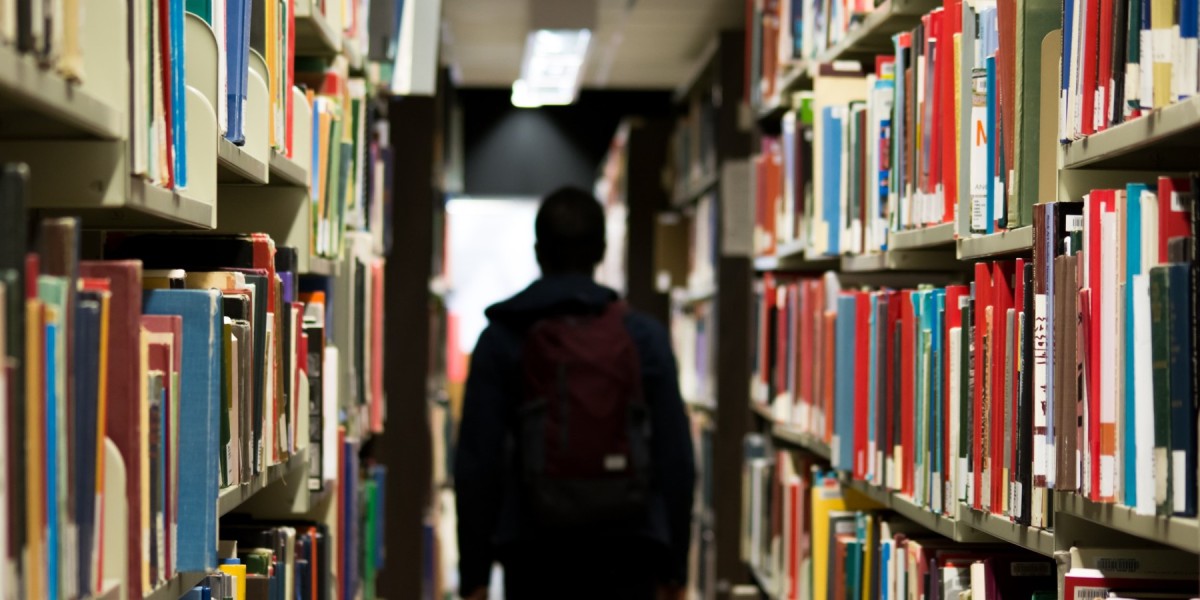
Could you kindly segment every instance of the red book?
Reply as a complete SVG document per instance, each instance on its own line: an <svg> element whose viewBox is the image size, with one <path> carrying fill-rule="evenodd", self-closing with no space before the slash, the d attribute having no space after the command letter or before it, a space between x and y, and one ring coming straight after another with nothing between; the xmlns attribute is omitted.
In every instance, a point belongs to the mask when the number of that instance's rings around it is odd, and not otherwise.
<svg viewBox="0 0 1200 600"><path fill-rule="evenodd" d="M776 291L774 275L770 273L765 273L763 279L762 318L759 354L760 358L760 367L758 375L763 385L769 387L771 380L771 367L772 363L771 344L771 320L776 308ZM772 398L765 398L766 402L770 402Z"/></svg>
<svg viewBox="0 0 1200 600"><path fill-rule="evenodd" d="M80 261L79 274L88 278L109 279L112 296L110 301L108 355L114 359L108 361L105 384L107 397L106 433L120 451L128 475L140 471L139 458L142 452L138 428L141 397L140 366L137 360L120 360L116 358L137 356L140 345L140 319L142 311L142 278L141 261ZM131 475L126 478L126 501L131 524L125 532L129 561L125 579L129 597L142 597L148 590L143 590L140 559L147 550L142 549L141 530L133 525L132 515L140 514L141 506L140 479ZM36 281L36 277L27 275L27 281ZM111 532L118 536L122 532Z"/></svg>
<svg viewBox="0 0 1200 600"><path fill-rule="evenodd" d="M974 316L975 320L973 361L974 377L972 429L974 433L972 437L973 476L972 495L974 509L983 510L983 489L984 451L983 444L985 419L983 412L987 403L988 392L985 375L985 334L988 325L987 310L991 306L992 298L991 270L987 263L980 262L975 264L975 301Z"/></svg>
<svg viewBox="0 0 1200 600"><path fill-rule="evenodd" d="M1110 101L1111 86L1114 84L1111 78L1112 68L1112 50L1113 44L1106 41L1113 39L1113 22L1114 0L1099 0L1100 4L1099 26L1099 38L1107 42L1099 44L1099 55L1097 59L1096 94L1094 115L1085 115L1085 119L1090 117L1094 119L1094 127L1097 132L1105 130L1112 113Z"/></svg>
<svg viewBox="0 0 1200 600"><path fill-rule="evenodd" d="M161 408L166 414L167 423L171 423L171 414L179 408L178 391L171 388L172 377L178 375L182 368L182 317L175 315L142 315L141 324L149 333L170 335L171 343L154 343L150 344L149 367L150 371L160 371L164 374L163 381L165 397L172 401ZM173 525L177 523L177 484L179 459L171 454L171 440L175 438L177 432L162 432L165 439L164 473L169 483L167 488L171 497L164 499L165 540L164 549L165 565L163 576L169 577L174 575L174 558L172 550L177 546L172 533Z"/></svg>
<svg viewBox="0 0 1200 600"><path fill-rule="evenodd" d="M799 336L797 350L794 354L798 369L799 377L797 393L797 401L804 405L801 413L811 416L811 408L814 402L813 387L813 373L817 347L814 340L813 313L813 298L815 286L813 281L802 280L799 285L800 302L798 311L799 325Z"/></svg>
<svg viewBox="0 0 1200 600"><path fill-rule="evenodd" d="M955 151L957 144L955 137L956 127L941 127L937 130L941 133L941 170L945 205L943 219L947 222L953 221L957 206L958 178L958 158ZM951 58L948 60L938 60L939 94L939 102L948 114L954 111L954 100L955 96L954 75L953 46L941 46L949 51L939 56ZM945 0L942 33L943 38L953 44L954 35L962 32L962 0Z"/></svg>
<svg viewBox="0 0 1200 600"><path fill-rule="evenodd" d="M899 355L895 337L896 323L900 323L900 292L886 292L888 299L888 311L887 330L883 340L887 345L887 352L883 355L888 357L883 362L887 372L887 389L883 393L885 398L883 417L884 426L883 435L880 445L887 457L895 461L895 446L897 441L895 437L896 404L895 385L891 384L895 380L897 364L895 358ZM884 484L892 488L892 474L888 473L888 479L884 480Z"/></svg>
<svg viewBox="0 0 1200 600"><path fill-rule="evenodd" d="M1102 340L1101 335L1102 294L1100 293L1102 273L1102 251L1101 218L1103 214L1115 211L1115 190L1093 190L1085 200L1085 257L1087 265L1086 281L1080 288L1090 290L1089 315L1083 322L1086 326L1089 341L1085 346L1087 353L1085 362L1086 374L1086 401L1088 412L1088 446L1091 450L1090 459L1090 488L1093 500L1099 500L1100 479L1100 407L1101 399L1100 388L1101 382L1099 366Z"/></svg>
<svg viewBox="0 0 1200 600"><path fill-rule="evenodd" d="M991 388L989 412L992 429L990 434L991 448L989 455L992 462L990 470L991 475L992 513L1002 514L1004 501L1004 457L1007 450L1005 446L1006 384L1005 372L1008 368L1008 360L1006 334L1007 328L1007 312L1013 305L1013 263L1006 261L995 261L992 266L993 270L992 327L990 382Z"/></svg>
<svg viewBox="0 0 1200 600"><path fill-rule="evenodd" d="M929 97L925 98L925 102L931 105L929 114L933 116L933 122L926 122L925 126L931 128L934 133L929 136L931 146L928 151L929 192L934 193L943 182L942 173L942 135L938 135L942 129L954 129L954 127L938 127L934 125L939 119L944 109L941 101L943 81L940 75L943 70L938 62L942 56L952 56L952 52L944 51L953 46L949 36L943 36L945 11L941 8L936 8L928 16L929 27L927 31L926 46L926 77L931 78L933 94ZM943 205L943 211L948 208L952 210L953 206ZM943 212L943 220L947 219L947 213Z"/></svg>
<svg viewBox="0 0 1200 600"><path fill-rule="evenodd" d="M997 202L1011 198L1015 202L1010 184L1010 178L1015 168L1015 106L1022 100L1017 98L1015 89L1016 73L1016 34L1018 26L1018 2L1014 0L1002 0L997 3L998 15L999 51L997 58L998 117L1001 121L1000 131L1002 143L996 147L1002 147L1005 172L1001 173L997 162L997 174L1006 193L1005 199L997 198Z"/></svg>
<svg viewBox="0 0 1200 600"><path fill-rule="evenodd" d="M916 336L912 302L912 291L906 290L900 292L901 332L901 410L899 416L901 420L901 440L903 459L903 478L901 490L904 494L911 496L914 488L915 452L914 432L915 418L914 388Z"/></svg>
<svg viewBox="0 0 1200 600"><path fill-rule="evenodd" d="M775 384L773 388L776 396L791 392L788 385L789 354L790 305L790 284L783 284L776 289L775 349L774 374Z"/></svg>
<svg viewBox="0 0 1200 600"><path fill-rule="evenodd" d="M836 311L826 311L823 315L824 349L824 358L822 380L822 393L824 404L825 423L824 442L831 443L833 434L835 409L834 405L835 396L834 387L836 356L836 323L837 315Z"/></svg>
<svg viewBox="0 0 1200 600"><path fill-rule="evenodd" d="M169 0L157 0L160 27L159 36L161 48L162 87L164 114L165 148L166 158L165 163L166 167L164 187L171 190L174 186L174 167L175 153L172 124L172 107L174 102L181 102L185 100L173 98L172 72L171 65L171 42L169 20L171 12Z"/></svg>
<svg viewBox="0 0 1200 600"><path fill-rule="evenodd" d="M1097 91L1097 75L1100 49L1099 22L1100 0L1081 0L1088 3L1084 13L1086 17L1081 34L1086 46L1083 55L1083 67L1081 91L1082 96L1080 114L1082 134L1087 135L1094 133L1095 96ZM1104 45L1109 44L1107 38Z"/></svg>
<svg viewBox="0 0 1200 600"><path fill-rule="evenodd" d="M1157 263L1168 263L1168 240L1177 237L1190 237L1191 233L1190 216L1190 211L1193 194L1189 180L1185 178L1172 178L1163 176L1158 178L1158 205L1159 223L1158 252Z"/></svg>
<svg viewBox="0 0 1200 600"><path fill-rule="evenodd" d="M870 379L868 372L871 352L870 339L871 297L869 292L861 291L855 293L857 313L855 320L855 391L854 412L855 418L853 448L854 455L853 474L856 479L865 479L867 472L868 431L869 421L869 402L868 398Z"/></svg>

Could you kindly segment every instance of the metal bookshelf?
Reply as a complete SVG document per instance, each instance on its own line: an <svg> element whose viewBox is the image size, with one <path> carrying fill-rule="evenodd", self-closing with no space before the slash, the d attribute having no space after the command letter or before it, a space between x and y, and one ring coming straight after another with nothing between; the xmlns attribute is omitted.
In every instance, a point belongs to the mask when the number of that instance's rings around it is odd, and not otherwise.
<svg viewBox="0 0 1200 600"><path fill-rule="evenodd" d="M263 490L276 483L283 480L286 475L294 470L309 467L309 449L305 448L281 463L268 467L265 471L254 477L249 481L221 490L218 497L218 516L223 516L235 510Z"/></svg>
<svg viewBox="0 0 1200 600"><path fill-rule="evenodd" d="M1194 518L1139 515L1133 508L1116 504L1105 504L1093 502L1075 493L1060 492L1055 494L1055 507L1058 512L1071 515L1113 530L1119 531L1136 537L1181 549L1188 552L1200 554L1200 521Z"/></svg>
<svg viewBox="0 0 1200 600"><path fill-rule="evenodd" d="M923 249L934 248L946 246L953 246L955 241L955 234L954 223L943 223L938 225L903 231L891 231L888 235L888 250Z"/></svg>
<svg viewBox="0 0 1200 600"><path fill-rule="evenodd" d="M1200 95L1175 104L1167 106L1143 116L1062 146L1062 168L1150 170L1162 172L1195 169L1200 129Z"/></svg>
<svg viewBox="0 0 1200 600"><path fill-rule="evenodd" d="M11 139L27 139L45 136L115 140L124 136L127 125L123 118L124 107L116 107L107 104L76 83L70 82L53 70L42 68L34 56L20 53L12 46L0 46L0 95L4 100L0 109L0 136Z"/></svg>
<svg viewBox="0 0 1200 600"><path fill-rule="evenodd" d="M218 160L218 183L265 184L269 179L269 165L248 153L243 147L234 144L224 137L220 137L217 144Z"/></svg>
<svg viewBox="0 0 1200 600"><path fill-rule="evenodd" d="M1019 228L976 237L962 238L958 239L958 259L968 261L998 256L1033 252L1033 226L1025 226Z"/></svg>
<svg viewBox="0 0 1200 600"><path fill-rule="evenodd" d="M958 519L974 529L1011 544L1017 545L1047 557L1053 556L1055 549L1054 531L1036 528L1019 524L1000 516L981 511L977 511L965 504L959 502Z"/></svg>

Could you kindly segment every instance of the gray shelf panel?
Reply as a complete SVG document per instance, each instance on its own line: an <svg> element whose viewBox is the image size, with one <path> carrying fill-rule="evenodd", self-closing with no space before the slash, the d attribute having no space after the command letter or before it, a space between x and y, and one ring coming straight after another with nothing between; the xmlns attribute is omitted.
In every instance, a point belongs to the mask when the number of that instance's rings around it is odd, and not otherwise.
<svg viewBox="0 0 1200 600"><path fill-rule="evenodd" d="M698 201L701 196L716 188L719 181L719 175L715 172L710 172L686 180L682 189L677 190L672 200L674 206L679 207L685 206Z"/></svg>
<svg viewBox="0 0 1200 600"><path fill-rule="evenodd" d="M318 257L314 256L309 258L309 263L308 270L305 274L329 276L336 276L339 272L339 262L335 260L323 257Z"/></svg>
<svg viewBox="0 0 1200 600"><path fill-rule="evenodd" d="M202 581L208 574L197 572L195 573L180 573L144 596L144 600L177 600Z"/></svg>
<svg viewBox="0 0 1200 600"><path fill-rule="evenodd" d="M963 238L958 239L958 259L963 260L972 260L1010 254L1027 253L1032 251L1033 243L1033 226L1025 226L1020 228L977 237Z"/></svg>
<svg viewBox="0 0 1200 600"><path fill-rule="evenodd" d="M223 516L235 510L255 495L275 483L282 480L286 474L297 468L308 468L308 449L305 448L282 463L268 467L265 472L253 477L251 481L247 482L221 490L218 497L218 517Z"/></svg>
<svg viewBox="0 0 1200 600"><path fill-rule="evenodd" d="M234 144L223 136L218 139L217 149L218 159L218 182L223 183L256 184L266 184L269 179L269 165L245 152L243 148Z"/></svg>
<svg viewBox="0 0 1200 600"><path fill-rule="evenodd" d="M1190 552L1200 554L1200 523L1196 518L1166 517L1139 515L1131 508L1123 505L1095 503L1077 494L1060 492L1055 494L1055 507L1058 512L1072 515L1114 530Z"/></svg>
<svg viewBox="0 0 1200 600"><path fill-rule="evenodd" d="M960 542L972 542L989 541L991 537L972 528L968 524L945 515L933 512L906 497L886 489L871 485L862 481L850 480L843 480L847 487L895 512L922 527L949 539Z"/></svg>
<svg viewBox="0 0 1200 600"><path fill-rule="evenodd" d="M342 50L342 43L341 36L334 29L322 13L315 8L313 0L300 0L295 7L295 51L297 56L333 56L339 54Z"/></svg>
<svg viewBox="0 0 1200 600"><path fill-rule="evenodd" d="M271 175L270 183L275 184L305 187L309 184L307 167L277 152L272 150L269 166Z"/></svg>
<svg viewBox="0 0 1200 600"><path fill-rule="evenodd" d="M888 250L923 249L946 246L953 246L955 239L954 223L943 223L938 225L905 231L891 231L888 235Z"/></svg>
<svg viewBox="0 0 1200 600"><path fill-rule="evenodd" d="M8 139L94 139L117 140L127 135L127 124L123 118L125 107L112 107L88 94L76 84L69 82L52 69L41 68L34 57L19 53L13 46L0 46L0 137Z"/></svg>
<svg viewBox="0 0 1200 600"><path fill-rule="evenodd" d="M1055 549L1054 532L1018 524L1005 518L982 511L977 511L965 504L959 504L958 520L974 529L1011 544L1020 546L1039 554L1052 557Z"/></svg>
<svg viewBox="0 0 1200 600"><path fill-rule="evenodd" d="M785 424L779 423L772 423L772 436L778 441L788 445L800 448L827 460L831 460L831 451L828 445L812 434L801 432Z"/></svg>
<svg viewBox="0 0 1200 600"><path fill-rule="evenodd" d="M1195 169L1196 155L1200 145L1200 95L1154 111L1146 115L1065 145L1062 149L1062 168L1094 168L1166 171Z"/></svg>
<svg viewBox="0 0 1200 600"><path fill-rule="evenodd" d="M864 59L876 54L894 52L892 34L911 29L920 21L920 16L941 5L927 0L885 0L863 19L857 26L853 26L838 43L820 54L819 63L829 63L836 60L857 59Z"/></svg>
<svg viewBox="0 0 1200 600"><path fill-rule="evenodd" d="M778 585L775 579L764 572L758 567L750 565L750 568L753 574L755 582L764 596L770 600L779 600Z"/></svg>

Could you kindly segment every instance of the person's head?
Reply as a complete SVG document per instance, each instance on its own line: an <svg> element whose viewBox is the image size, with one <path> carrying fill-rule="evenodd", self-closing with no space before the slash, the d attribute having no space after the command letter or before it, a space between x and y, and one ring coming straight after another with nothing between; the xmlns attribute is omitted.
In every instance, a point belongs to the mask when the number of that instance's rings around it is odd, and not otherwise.
<svg viewBox="0 0 1200 600"><path fill-rule="evenodd" d="M564 274L568 273L592 275L603 258L606 248L605 217L602 207L592 195L578 188L564 187L555 191L544 198L537 214L535 224L536 243L535 250L538 262L544 275Z"/></svg>

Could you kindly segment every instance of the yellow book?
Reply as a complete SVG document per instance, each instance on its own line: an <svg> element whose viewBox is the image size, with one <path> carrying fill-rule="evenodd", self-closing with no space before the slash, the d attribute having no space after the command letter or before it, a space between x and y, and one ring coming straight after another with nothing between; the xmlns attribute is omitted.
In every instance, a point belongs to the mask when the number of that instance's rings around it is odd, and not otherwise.
<svg viewBox="0 0 1200 600"><path fill-rule="evenodd" d="M143 290L165 289L182 288L186 277L186 272L181 269L172 269L168 270L143 270L142 284Z"/></svg>
<svg viewBox="0 0 1200 600"><path fill-rule="evenodd" d="M97 428L95 502L94 516L99 524L104 517L102 512L105 476L105 442L107 433L106 426L107 404L109 327L111 292L106 290L98 293L100 304L99 346L97 404ZM100 569L100 558L103 546L103 528L97 526L93 541L92 563L89 567L92 575L91 581L100 583L102 576ZM122 532L110 532L111 535L118 535Z"/></svg>
<svg viewBox="0 0 1200 600"><path fill-rule="evenodd" d="M143 550L141 558L142 590L154 589L150 581L150 537L151 533L150 518L149 416L149 407L147 402L139 402L138 447L142 449L139 458L140 513L137 517L141 533ZM147 378L149 371L149 356L150 334L146 327L139 327L139 375L138 380L140 393L138 398L148 399L149 387Z"/></svg>
<svg viewBox="0 0 1200 600"><path fill-rule="evenodd" d="M857 494L844 495L839 482L831 477L818 477L812 489L811 549L813 576L813 598L826 598L828 594L828 578L820 575L830 573L829 541L830 537L829 517L832 512L839 511L871 509L878 507L875 503Z"/></svg>
<svg viewBox="0 0 1200 600"><path fill-rule="evenodd" d="M278 34L278 28L277 3L273 0L266 0L262 3L265 5L266 33L266 54L264 58L267 66L268 90L269 103L268 118L269 143L272 148L281 146L283 140L276 139L276 114L279 95L280 49L281 41Z"/></svg>
<svg viewBox="0 0 1200 600"><path fill-rule="evenodd" d="M875 525L876 518L874 514L868 513L863 516L865 521L864 536L862 540L863 564L863 571L864 580L861 586L861 600L872 600L871 596L872 588L871 581L879 577L875 571L875 556L878 550L879 541L877 537L877 529Z"/></svg>
<svg viewBox="0 0 1200 600"><path fill-rule="evenodd" d="M1151 28L1153 99L1153 108L1161 108L1171 103L1172 99L1171 87L1173 50L1176 33L1174 2L1170 0L1151 0Z"/></svg>
<svg viewBox="0 0 1200 600"><path fill-rule="evenodd" d="M44 479L35 475L44 473L42 451L44 426L42 422L43 387L34 383L43 380L42 373L43 360L32 359L25 362L26 391L26 472L29 476L26 485L26 524L27 532L26 579L27 593L30 598L45 597L45 566L47 562L43 543L44 501ZM43 355L43 305L38 299L26 299L26 357L39 357Z"/></svg>

